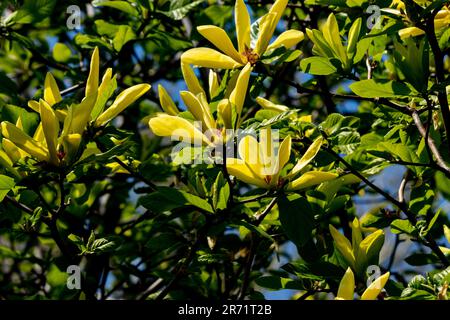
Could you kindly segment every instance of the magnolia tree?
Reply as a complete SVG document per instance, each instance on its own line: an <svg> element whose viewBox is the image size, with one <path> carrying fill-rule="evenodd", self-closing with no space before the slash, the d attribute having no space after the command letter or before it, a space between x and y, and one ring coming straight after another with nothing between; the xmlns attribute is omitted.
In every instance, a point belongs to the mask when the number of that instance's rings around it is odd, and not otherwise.
<svg viewBox="0 0 450 320"><path fill-rule="evenodd" d="M0 299L275 299L448 299L450 248L450 114L448 94L450 67L450 8L447 1L389 0L231 1L175 0L83 1L27 0L0 2L0 118L1 122L0 179Z"/></svg>

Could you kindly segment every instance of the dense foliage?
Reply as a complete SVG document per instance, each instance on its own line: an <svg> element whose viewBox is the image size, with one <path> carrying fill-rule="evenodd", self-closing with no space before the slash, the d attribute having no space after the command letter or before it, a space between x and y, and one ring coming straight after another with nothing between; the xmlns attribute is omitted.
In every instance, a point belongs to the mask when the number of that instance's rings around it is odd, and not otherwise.
<svg viewBox="0 0 450 320"><path fill-rule="evenodd" d="M345 299L448 299L450 248L450 81L450 8L448 1L400 0L212 1L163 0L91 1L22 0L0 2L0 112L1 128L0 175L0 299Z"/></svg>

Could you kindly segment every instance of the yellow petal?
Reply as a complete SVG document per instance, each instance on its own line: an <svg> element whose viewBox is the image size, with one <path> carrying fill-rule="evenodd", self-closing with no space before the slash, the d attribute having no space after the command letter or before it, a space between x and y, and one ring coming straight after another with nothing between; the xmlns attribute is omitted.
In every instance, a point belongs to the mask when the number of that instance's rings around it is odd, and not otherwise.
<svg viewBox="0 0 450 320"><path fill-rule="evenodd" d="M97 97L95 94L93 95L87 96L82 100L80 104L69 107L68 114L64 123L64 129L62 135L66 135L69 133L77 133L82 134L85 129L87 124L89 121L92 109L94 107Z"/></svg>
<svg viewBox="0 0 450 320"><path fill-rule="evenodd" d="M377 230L369 235L363 240L360 242L359 249L363 252L365 261L361 262L375 263L379 262L378 261L379 253L384 243L384 234L383 230Z"/></svg>
<svg viewBox="0 0 450 320"><path fill-rule="evenodd" d="M181 60L182 64L190 64L198 66L210 68L227 69L233 69L242 66L242 63L236 61L230 57L219 52L215 50L207 48L196 48L185 51L181 56Z"/></svg>
<svg viewBox="0 0 450 320"><path fill-rule="evenodd" d="M113 83L116 79L116 76L112 74L112 68L108 68L105 72L103 76L102 81L98 89L97 99L95 104L91 112L91 118L96 119L100 113L104 111L105 104L112 94L114 88Z"/></svg>
<svg viewBox="0 0 450 320"><path fill-rule="evenodd" d="M354 296L355 281L353 272L352 272L351 268L347 268L347 269L340 283L337 295L336 299L340 300L353 300Z"/></svg>
<svg viewBox="0 0 450 320"><path fill-rule="evenodd" d="M119 114L126 108L138 99L152 87L148 84L140 84L129 88L120 93L111 106L98 117L95 122L95 126L100 126L104 125Z"/></svg>
<svg viewBox="0 0 450 320"><path fill-rule="evenodd" d="M42 125L42 121L41 121L35 131L33 137L33 139L46 146L46 142L44 133Z"/></svg>
<svg viewBox="0 0 450 320"><path fill-rule="evenodd" d="M13 162L5 151L1 150L0 151L0 166L3 167L10 172L20 179L21 177L20 173L13 167Z"/></svg>
<svg viewBox="0 0 450 320"><path fill-rule="evenodd" d="M64 155L64 160L68 163L70 163L74 158L77 155L79 147L81 142L82 136L79 134L69 134L69 135L62 137L61 142L63 147Z"/></svg>
<svg viewBox="0 0 450 320"><path fill-rule="evenodd" d="M270 186L262 179L251 170L243 160L228 158L226 164L227 170L229 174L236 177L237 179L249 184L254 185L258 187L268 189Z"/></svg>
<svg viewBox="0 0 450 320"><path fill-rule="evenodd" d="M85 96L88 97L91 95L97 95L99 82L99 51L97 46L92 53L90 65L90 70L87 82L86 83Z"/></svg>
<svg viewBox="0 0 450 320"><path fill-rule="evenodd" d="M232 117L232 107L230 101L227 99L222 99L218 104L217 109L219 117L222 121L223 124L226 129L231 129L233 128Z"/></svg>
<svg viewBox="0 0 450 320"><path fill-rule="evenodd" d="M32 156L41 161L48 161L49 157L48 156L48 151L40 144L14 125L6 121L1 123L2 135L13 142L16 146L30 154Z"/></svg>
<svg viewBox="0 0 450 320"><path fill-rule="evenodd" d="M242 62L240 54L236 50L233 44L228 36L224 30L216 26L210 25L201 26L197 27L198 32L209 41L213 44L221 51L226 55L238 62Z"/></svg>
<svg viewBox="0 0 450 320"><path fill-rule="evenodd" d="M300 160L299 160L290 173L289 176L294 176L308 165L315 157L319 151L323 142L323 138L319 137L312 143Z"/></svg>
<svg viewBox="0 0 450 320"><path fill-rule="evenodd" d="M184 142L199 145L203 144L207 145L211 143L207 138L201 131L194 127L192 123L187 120L177 116L172 116L165 114L158 114L158 116L149 120L149 126L155 135L160 136L170 137L174 140L183 140Z"/></svg>
<svg viewBox="0 0 450 320"><path fill-rule="evenodd" d="M383 289L389 278L390 274L389 272L388 272L378 278L373 282L370 285L364 292L362 296L361 295L361 300L374 300L377 298L381 291Z"/></svg>
<svg viewBox="0 0 450 320"><path fill-rule="evenodd" d="M251 23L249 14L246 6L243 0L237 0L235 4L235 23L238 42L238 49L240 53L245 52L246 48L250 48L250 25ZM240 61L240 59L236 61Z"/></svg>
<svg viewBox="0 0 450 320"><path fill-rule="evenodd" d="M48 72L46 75L44 86L44 100L51 106L61 101L62 99L59 89L55 80L52 74Z"/></svg>
<svg viewBox="0 0 450 320"><path fill-rule="evenodd" d="M16 122L16 127L20 129L21 130L23 130L23 125L21 116L19 116Z"/></svg>
<svg viewBox="0 0 450 320"><path fill-rule="evenodd" d="M208 130L212 130L215 129L215 122L212 116L208 105L203 102L192 93L188 91L180 91L180 95L186 106L189 111L193 115L195 119L202 122L202 131L204 132ZM204 94L200 94L197 96L203 96L204 98Z"/></svg>
<svg viewBox="0 0 450 320"><path fill-rule="evenodd" d="M336 178L339 176L336 174L327 172L319 171L310 171L303 174L298 178L289 183L287 187L288 190L298 190L308 188Z"/></svg>
<svg viewBox="0 0 450 320"><path fill-rule="evenodd" d="M177 108L175 104L170 96L163 86L159 84L158 87L159 98L162 109L168 114L171 115L176 115L179 113Z"/></svg>
<svg viewBox="0 0 450 320"><path fill-rule="evenodd" d="M206 93L200 84L198 79L195 74L193 69L187 64L183 63L181 63L181 68L183 76L183 77L188 88L188 91L192 92L195 96L201 93Z"/></svg>
<svg viewBox="0 0 450 320"><path fill-rule="evenodd" d="M260 56L262 56L266 50L273 35L273 33L276 27L277 21L276 22L277 14L275 13L269 13L261 18L260 24L260 28L257 41L256 42L254 52Z"/></svg>
<svg viewBox="0 0 450 320"><path fill-rule="evenodd" d="M362 232L360 224L358 218L355 217L352 223L351 222L352 236L352 247L354 248L358 248L362 240Z"/></svg>
<svg viewBox="0 0 450 320"><path fill-rule="evenodd" d="M304 39L304 33L300 31L291 29L293 30L288 30L280 34L275 41L270 44L267 48L267 51L275 49L279 47L283 46L287 49L288 49L296 45Z"/></svg>
<svg viewBox="0 0 450 320"><path fill-rule="evenodd" d="M13 142L6 138L2 138L2 147L8 156L14 163L21 159L25 157L29 154L17 147Z"/></svg>
<svg viewBox="0 0 450 320"><path fill-rule="evenodd" d="M229 98L231 103L235 106L238 117L241 114L244 104L247 92L248 86L249 81L252 70L252 66L248 63L240 72L236 85L234 89L231 93Z"/></svg>
<svg viewBox="0 0 450 320"><path fill-rule="evenodd" d="M52 164L56 165L60 162L57 156L57 141L59 133L59 122L52 108L44 100L40 100L40 114L42 125L43 132L45 137L47 147L49 154L49 159Z"/></svg>
<svg viewBox="0 0 450 320"><path fill-rule="evenodd" d="M343 256L351 268L353 269L355 264L355 258L353 254L352 248L349 240L343 235L335 228L331 225L329 225L329 229L334 241L334 243L337 249Z"/></svg>
<svg viewBox="0 0 450 320"><path fill-rule="evenodd" d="M283 141L280 146L278 153L279 163L278 162L279 168L280 172L281 171L289 160L291 151L291 137L289 136L287 136Z"/></svg>
<svg viewBox="0 0 450 320"><path fill-rule="evenodd" d="M444 225L443 227L444 231L444 235L448 243L450 243L450 228L448 226Z"/></svg>
<svg viewBox="0 0 450 320"><path fill-rule="evenodd" d="M408 27L410 28L405 28L398 31L400 32L398 32L401 39L405 39L410 37L414 37L425 34L425 31L416 27Z"/></svg>
<svg viewBox="0 0 450 320"><path fill-rule="evenodd" d="M38 113L39 113L39 102L33 100L29 100L31 101L28 101L28 106L34 111Z"/></svg>
<svg viewBox="0 0 450 320"><path fill-rule="evenodd" d="M238 153L240 158L248 165L250 170L254 171L254 175L262 177L263 173L260 169L260 160L261 162L260 155L259 144L255 137L251 135L247 135L239 141L238 148Z"/></svg>
<svg viewBox="0 0 450 320"><path fill-rule="evenodd" d="M216 95L219 88L219 85L217 73L210 69L208 78L209 90L210 98L213 99Z"/></svg>
<svg viewBox="0 0 450 320"><path fill-rule="evenodd" d="M270 10L269 9L269 13L275 13L276 15L276 23L277 25L282 16L288 3L288 0L277 0L272 6Z"/></svg>
<svg viewBox="0 0 450 320"><path fill-rule="evenodd" d="M308 115L304 116L299 117L298 121L299 120L301 122L313 123L312 122L312 117L311 115Z"/></svg>
<svg viewBox="0 0 450 320"><path fill-rule="evenodd" d="M284 112L289 110L289 108L283 105L279 105L272 102L262 97L257 97L256 100L256 102L264 109L279 112Z"/></svg>

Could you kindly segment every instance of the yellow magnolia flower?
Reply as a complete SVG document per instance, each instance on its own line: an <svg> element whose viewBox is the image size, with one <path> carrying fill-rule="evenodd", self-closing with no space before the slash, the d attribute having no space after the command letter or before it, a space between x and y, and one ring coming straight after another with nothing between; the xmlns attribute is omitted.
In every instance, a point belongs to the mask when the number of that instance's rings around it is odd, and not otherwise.
<svg viewBox="0 0 450 320"><path fill-rule="evenodd" d="M197 27L198 32L222 52L208 48L196 48L186 51L181 57L182 63L191 64L204 67L212 68L229 69L241 67L248 63L255 64L265 52L275 49L282 46L289 48L294 46L298 43L303 40L304 36L303 32L296 30L289 30L282 33L275 41L269 44L277 25L286 7L288 0L277 0L271 8L268 13L258 20L259 30L257 38L253 40L251 38L251 30L252 26L247 8L243 0L237 0L235 4L235 22L238 45L237 50L225 31L217 26L207 25Z"/></svg>
<svg viewBox="0 0 450 320"><path fill-rule="evenodd" d="M378 256L384 241L384 234L383 230L378 230L363 239L362 232L359 220L355 218L351 225L352 231L352 242L351 242L335 228L331 225L329 226L330 232L333 238L336 249L339 251L347 263L358 275L362 275L369 264L378 264Z"/></svg>
<svg viewBox="0 0 450 320"><path fill-rule="evenodd" d="M341 281L339 286L337 295L335 300L353 300L354 298L355 280L354 275L350 267L346 271ZM381 276L376 279L366 289L361 296L360 300L376 300L378 296L381 292L387 282L391 273L387 272Z"/></svg>
<svg viewBox="0 0 450 320"><path fill-rule="evenodd" d="M188 110L192 115L195 121L201 124L201 128L185 118L178 116L178 109L168 94L163 87L159 87L160 101L162 108L167 113L160 113L155 117L149 120L149 126L155 135L162 136L168 136L198 145L202 144L206 145L222 143L226 135L225 129L235 128L234 124L239 125L240 117L243 107L248 87L249 80L252 69L251 65L247 64L239 73L235 86L227 98L223 99L217 106L217 110L218 118L214 118L204 90L200 85L191 68L187 65L182 65L183 75L189 90L180 92L181 97ZM214 73L210 73L210 91L212 98L219 87ZM233 123L233 114L236 114L235 121Z"/></svg>
<svg viewBox="0 0 450 320"><path fill-rule="evenodd" d="M246 183L251 184L264 189L274 189L284 186L286 181L286 190L297 190L307 188L335 178L339 175L333 173L318 171L309 171L297 177L300 172L312 161L320 149L322 142L321 138L317 139L308 149L288 175L280 177L281 171L289 161L291 150L291 140L290 136L286 137L279 146L278 150L275 151L274 141L271 129L260 130L260 141L258 142L255 137L249 135L244 137L239 143L238 150L240 159L234 158L228 158L226 165L229 174Z"/></svg>
<svg viewBox="0 0 450 320"><path fill-rule="evenodd" d="M99 88L99 53L96 47L91 58L89 75L86 84L85 97L80 104L69 106L67 110L55 110L51 107L63 100L55 80L49 72L44 83L44 98L38 102L30 100L29 105L33 110L39 113L41 122L32 138L23 131L20 117L16 125L5 121L1 123L2 135L3 135L2 146L12 159L16 160L29 156L56 166L69 164L78 152L82 136L89 122L94 126L103 126L116 116L150 89L150 85L142 84L134 86L123 91L115 100L109 108L103 111L106 102L112 94L111 84L114 80L111 69L107 70ZM63 122L62 129L59 122Z"/></svg>

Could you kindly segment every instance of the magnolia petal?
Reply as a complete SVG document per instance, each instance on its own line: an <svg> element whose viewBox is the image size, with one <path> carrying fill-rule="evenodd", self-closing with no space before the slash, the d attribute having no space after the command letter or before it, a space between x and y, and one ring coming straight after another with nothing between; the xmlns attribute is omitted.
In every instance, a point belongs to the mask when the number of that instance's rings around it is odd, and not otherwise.
<svg viewBox="0 0 450 320"><path fill-rule="evenodd" d="M313 142L302 157L297 163L291 171L289 175L290 176L294 176L308 165L315 157L319 151L323 142L323 138L319 137Z"/></svg>
<svg viewBox="0 0 450 320"><path fill-rule="evenodd" d="M364 292L361 297L361 300L375 300L383 289L389 278L390 274L389 272L388 272L378 278L373 282L370 285Z"/></svg>
<svg viewBox="0 0 450 320"><path fill-rule="evenodd" d="M261 159L259 157L260 152L259 149L259 144L257 140L254 136L250 135L246 135L246 136L242 138L239 142L238 147L238 152L239 156L254 172L254 176L261 176L262 174L259 169L259 164Z"/></svg>
<svg viewBox="0 0 450 320"><path fill-rule="evenodd" d="M185 51L181 56L181 60L182 64L190 64L198 66L210 68L227 69L232 69L237 68L243 65L241 62L236 61L230 57L210 48L195 48Z"/></svg>
<svg viewBox="0 0 450 320"><path fill-rule="evenodd" d="M189 64L181 63L181 68L183 76L183 77L188 88L188 91L192 92L195 96L201 93L206 93L200 84L198 79L194 72L194 71L190 66Z"/></svg>
<svg viewBox="0 0 450 320"><path fill-rule="evenodd" d="M301 122L313 123L312 122L312 116L310 115L305 115L307 116L302 116L297 119Z"/></svg>
<svg viewBox="0 0 450 320"><path fill-rule="evenodd" d="M354 296L355 281L353 272L352 271L350 267L348 267L341 281L338 290L336 299L340 300L353 300Z"/></svg>
<svg viewBox="0 0 450 320"><path fill-rule="evenodd" d="M18 178L20 179L21 177L20 173L13 167L13 162L5 151L1 150L0 151L0 167L2 167L4 168L13 174Z"/></svg>
<svg viewBox="0 0 450 320"><path fill-rule="evenodd" d="M192 93L188 91L180 91L180 95L185 104L187 108L191 113L195 119L202 122L202 131L204 132L208 130L212 130L215 129L215 124L208 106L203 103ZM203 95L204 94L199 94L199 96Z"/></svg>
<svg viewBox="0 0 450 320"><path fill-rule="evenodd" d="M275 41L270 44L267 48L267 51L275 49L279 47L283 46L287 49L288 49L296 45L304 39L304 33L300 31L291 29L293 30L288 30L280 34Z"/></svg>
<svg viewBox="0 0 450 320"><path fill-rule="evenodd" d="M286 106L282 105L278 105L262 97L257 97L256 100L256 102L264 109L279 112L279 113L284 112L289 110L290 109Z"/></svg>
<svg viewBox="0 0 450 320"><path fill-rule="evenodd" d="M269 9L269 13L275 13L276 15L276 23L277 25L282 16L288 3L288 0L277 0L272 6L270 10Z"/></svg>
<svg viewBox="0 0 450 320"><path fill-rule="evenodd" d="M19 148L10 140L6 138L2 138L2 147L3 149L11 160L15 163L16 162L22 158L26 157L29 154Z"/></svg>
<svg viewBox="0 0 450 320"><path fill-rule="evenodd" d="M57 141L59 133L59 122L53 110L47 102L41 99L40 102L40 114L42 125L43 132L45 137L47 147L49 154L51 164L57 165L59 162L57 154Z"/></svg>
<svg viewBox="0 0 450 320"><path fill-rule="evenodd" d="M102 126L104 125L119 114L126 108L138 99L148 91L152 87L148 84L140 84L131 87L127 89L120 93L111 106L98 117L95 122L95 126Z"/></svg>
<svg viewBox="0 0 450 320"><path fill-rule="evenodd" d="M90 70L88 78L86 83L85 96L88 97L91 95L97 95L99 82L99 52L98 47L95 47L95 48L91 57L90 68Z"/></svg>
<svg viewBox="0 0 450 320"><path fill-rule="evenodd" d="M69 107L68 114L64 123L64 129L62 135L66 135L70 133L77 133L82 134L85 129L87 124L89 121L92 109L95 104L97 96L95 95L91 95L85 97L80 104ZM66 132L67 128L69 130Z"/></svg>
<svg viewBox="0 0 450 320"><path fill-rule="evenodd" d="M116 80L116 74L113 77L112 68L108 68L105 72L103 76L102 81L98 89L98 92L96 102L91 112L91 119L96 119L104 110L107 101L113 93L116 87L114 83Z"/></svg>
<svg viewBox="0 0 450 320"><path fill-rule="evenodd" d="M260 24L260 28L254 51L260 56L262 56L266 50L269 44L272 37L277 23L276 18L277 20L277 13L268 13L261 18Z"/></svg>
<svg viewBox="0 0 450 320"><path fill-rule="evenodd" d="M78 152L82 137L80 134L76 133L77 134L70 134L66 136L62 137L61 142L63 147L64 153L64 160L68 163L69 163L74 159Z"/></svg>
<svg viewBox="0 0 450 320"><path fill-rule="evenodd" d="M46 75L44 85L44 100L51 106L63 100L62 99L62 98L57 84L53 76L49 71Z"/></svg>
<svg viewBox="0 0 450 320"><path fill-rule="evenodd" d="M278 153L279 163L278 162L279 167L280 172L281 171L289 160L291 152L291 137L287 136L283 141L280 146Z"/></svg>
<svg viewBox="0 0 450 320"><path fill-rule="evenodd" d="M237 179L249 184L254 185L261 188L268 189L270 186L260 177L254 173L244 161L239 159L229 158L226 164L227 170L229 174L236 177Z"/></svg>
<svg viewBox="0 0 450 320"><path fill-rule="evenodd" d="M298 190L308 188L322 183L326 181L332 180L338 177L338 175L333 173L318 171L311 171L305 173L298 178L289 183L287 187L288 190Z"/></svg>
<svg viewBox="0 0 450 320"><path fill-rule="evenodd" d="M398 33L401 39L406 39L406 38L419 36L425 34L425 31L416 27L410 27L408 28L400 29Z"/></svg>
<svg viewBox="0 0 450 320"><path fill-rule="evenodd" d="M251 23L250 16L248 12L247 8L243 0L237 0L235 4L235 23L238 42L238 49L240 53L246 52L246 48L250 48L250 27ZM240 61L240 58L236 61Z"/></svg>
<svg viewBox="0 0 450 320"><path fill-rule="evenodd" d="M229 100L230 99L222 99L218 104L217 109L218 115L220 119L221 119L223 124L226 129L231 129L233 128L232 117L232 106Z"/></svg>
<svg viewBox="0 0 450 320"><path fill-rule="evenodd" d="M197 27L198 32L215 46L221 51L228 56L232 58L236 61L241 62L241 56L235 48L233 44L227 34L223 29L216 26L210 25L201 26Z"/></svg>
<svg viewBox="0 0 450 320"><path fill-rule="evenodd" d="M194 127L192 123L185 119L177 116L172 116L165 114L158 114L158 116L153 118L149 120L149 126L155 135L160 136L170 137L174 140L181 140L184 142L199 145L203 144L206 145L210 144L210 142L207 138L201 131Z"/></svg>
<svg viewBox="0 0 450 320"><path fill-rule="evenodd" d="M36 141L14 125L9 122L5 121L1 123L2 135L13 142L16 146L30 154L32 156L41 161L48 161L49 159L48 153L47 149L43 147L40 143Z"/></svg>
<svg viewBox="0 0 450 320"><path fill-rule="evenodd" d="M39 102L33 100L29 100L31 101L28 101L28 106L34 111L38 113L39 113L39 108L40 110L39 103Z"/></svg>
<svg viewBox="0 0 450 320"><path fill-rule="evenodd" d="M352 249L350 241L335 228L331 225L329 225L329 229L334 241L335 246L339 252L343 255L345 259L351 268L353 269L355 265L355 258Z"/></svg>
<svg viewBox="0 0 450 320"><path fill-rule="evenodd" d="M159 98L162 109L168 114L171 115L176 115L179 113L177 108L171 97L163 86L159 84L158 87Z"/></svg>
<svg viewBox="0 0 450 320"><path fill-rule="evenodd" d="M217 73L210 69L208 77L209 93L211 99L215 97L219 88L220 84L219 86L218 76Z"/></svg>
<svg viewBox="0 0 450 320"><path fill-rule="evenodd" d="M249 81L252 70L250 63L247 63L245 67L240 71L235 88L230 95L230 102L235 106L238 117L241 114L244 104L247 92L248 86Z"/></svg>
<svg viewBox="0 0 450 320"><path fill-rule="evenodd" d="M35 131L33 137L33 139L37 141L43 145L44 146L46 146L46 142L44 133L42 125L42 121L41 121Z"/></svg>

